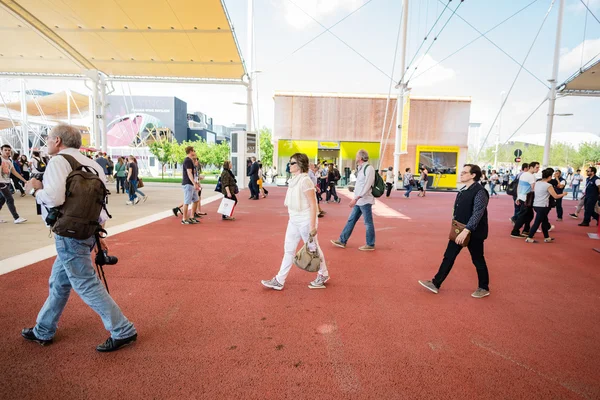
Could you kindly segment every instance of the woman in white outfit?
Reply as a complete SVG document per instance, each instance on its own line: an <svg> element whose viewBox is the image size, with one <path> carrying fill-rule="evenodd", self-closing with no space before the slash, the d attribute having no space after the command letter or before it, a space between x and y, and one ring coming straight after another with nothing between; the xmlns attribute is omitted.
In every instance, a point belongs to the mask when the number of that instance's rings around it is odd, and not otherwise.
<svg viewBox="0 0 600 400"><path fill-rule="evenodd" d="M293 176L289 183L284 204L288 207L289 219L285 237L284 256L278 274L270 280L262 280L261 282L265 287L277 290L282 290L293 263L294 256L301 238L306 244L309 238L309 234L314 236L314 243L320 254L320 267L316 279L309 284L310 289L324 289L329 276L324 257L317 240L317 224L318 208L315 193L315 187L308 174L309 160L306 154L296 153L290 159L290 171Z"/></svg>

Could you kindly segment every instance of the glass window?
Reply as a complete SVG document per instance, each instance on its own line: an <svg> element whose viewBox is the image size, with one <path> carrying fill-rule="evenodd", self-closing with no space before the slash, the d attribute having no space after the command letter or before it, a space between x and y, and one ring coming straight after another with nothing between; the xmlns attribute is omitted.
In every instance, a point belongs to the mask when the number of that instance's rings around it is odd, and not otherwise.
<svg viewBox="0 0 600 400"><path fill-rule="evenodd" d="M236 133L232 133L231 136L231 152L233 153L237 153L238 151L238 134Z"/></svg>
<svg viewBox="0 0 600 400"><path fill-rule="evenodd" d="M150 167L154 167L155 165L155 157L150 157L149 162Z"/></svg>
<svg viewBox="0 0 600 400"><path fill-rule="evenodd" d="M419 159L419 169L426 167L429 173L452 174L456 174L457 153L453 152L420 152Z"/></svg>
<svg viewBox="0 0 600 400"><path fill-rule="evenodd" d="M237 156L233 156L231 160L232 164L232 173L237 177L238 159L238 157Z"/></svg>

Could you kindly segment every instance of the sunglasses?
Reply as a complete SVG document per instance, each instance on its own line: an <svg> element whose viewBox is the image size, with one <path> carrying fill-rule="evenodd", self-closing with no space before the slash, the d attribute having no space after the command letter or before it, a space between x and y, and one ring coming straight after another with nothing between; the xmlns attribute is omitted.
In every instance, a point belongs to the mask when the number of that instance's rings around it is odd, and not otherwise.
<svg viewBox="0 0 600 400"><path fill-rule="evenodd" d="M296 162L290 162L290 165L295 165L298 163Z"/></svg>

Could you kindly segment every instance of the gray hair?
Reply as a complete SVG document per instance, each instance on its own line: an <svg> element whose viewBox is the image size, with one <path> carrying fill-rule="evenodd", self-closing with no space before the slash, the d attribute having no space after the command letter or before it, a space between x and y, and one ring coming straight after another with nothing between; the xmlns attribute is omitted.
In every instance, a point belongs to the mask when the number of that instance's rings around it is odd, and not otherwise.
<svg viewBox="0 0 600 400"><path fill-rule="evenodd" d="M76 127L64 123L60 123L53 128L50 135L60 138L64 146L70 148L74 148L79 149L82 144L82 140L80 131Z"/></svg>
<svg viewBox="0 0 600 400"><path fill-rule="evenodd" d="M369 156L367 151L363 149L360 149L357 154L358 158L359 156L361 160L366 162L367 161L369 160Z"/></svg>

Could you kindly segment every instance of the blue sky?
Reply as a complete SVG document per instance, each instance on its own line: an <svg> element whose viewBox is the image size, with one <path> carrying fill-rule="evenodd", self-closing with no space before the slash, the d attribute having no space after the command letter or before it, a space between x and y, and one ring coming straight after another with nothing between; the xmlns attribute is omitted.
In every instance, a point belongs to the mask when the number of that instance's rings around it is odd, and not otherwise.
<svg viewBox="0 0 600 400"><path fill-rule="evenodd" d="M273 91L278 90L328 92L388 93L390 79L361 58L330 34L326 33L293 55L293 51L323 31L322 27L306 16L294 2L326 26L330 26L367 2L364 7L331 30L388 75L392 75L392 65L397 32L402 8L400 0L283 0L255 0L255 70L264 71L258 75L258 106L256 113L261 126L273 127ZM485 39L481 38L437 67L410 82L413 95L442 96L472 96L471 121L483 123L482 131L487 134L500 107L500 92L508 91L519 69L517 65ZM116 84L117 94L122 91L136 95L163 95L168 92L188 102L188 111L202 111L214 117L215 124L245 123L245 108L231 103L245 101L245 89L241 87L161 84ZM522 62L552 0L538 0L526 10L488 34L489 38L518 61ZM510 96L502 116L502 138L508 137L547 95L546 87L523 70ZM584 39L585 9L579 0L567 0L563 28L559 81L563 81L581 66L581 45ZM534 0L465 0L456 13L484 32ZM580 131L600 134L598 114L600 98L573 98L558 99L556 113L574 113L572 117L556 118L555 131ZM419 73L480 35L454 15L420 64ZM551 74L558 6L557 0L525 65L535 75L545 83ZM407 63L412 59L425 34L446 4L436 0L410 0L410 7ZM243 53L246 54L246 0L225 0ZM584 59L584 63L600 52L600 24L588 15ZM539 133L545 131L547 108L545 104L522 129L520 133ZM50 90L61 90L67 82L31 81L27 85ZM600 0L584 0L596 15L600 19ZM447 9L436 27L436 33L451 14ZM72 89L87 93L80 83L72 82L67 84ZM0 90L17 89L17 83L7 83ZM392 76L399 80L399 60ZM496 130L492 130L488 144L493 142ZM454 0L448 8L453 9L460 3ZM419 55L430 45L428 40Z"/></svg>

